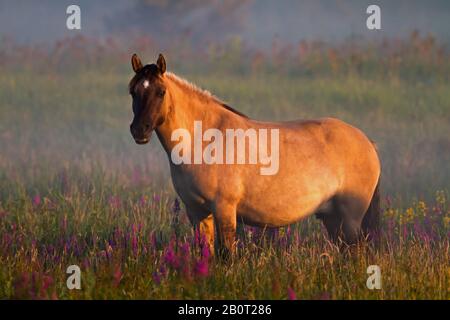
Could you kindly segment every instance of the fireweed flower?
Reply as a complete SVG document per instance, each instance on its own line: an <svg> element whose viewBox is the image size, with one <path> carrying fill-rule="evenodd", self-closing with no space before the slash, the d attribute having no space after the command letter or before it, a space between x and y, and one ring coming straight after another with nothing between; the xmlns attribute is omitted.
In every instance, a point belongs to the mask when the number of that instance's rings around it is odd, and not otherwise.
<svg viewBox="0 0 450 320"><path fill-rule="evenodd" d="M162 264L159 269L159 274L160 272L161 276L165 277L167 274L167 270Z"/></svg>
<svg viewBox="0 0 450 320"><path fill-rule="evenodd" d="M202 258L198 260L195 265L195 274L200 277L207 277L209 273L209 266L208 259L206 258Z"/></svg>
<svg viewBox="0 0 450 320"><path fill-rule="evenodd" d="M194 233L194 244L192 244L196 247L200 246L202 240L201 237L200 233L199 228L195 228Z"/></svg>
<svg viewBox="0 0 450 320"><path fill-rule="evenodd" d="M141 207L145 207L147 205L148 197L144 195L142 195L139 200L139 204Z"/></svg>
<svg viewBox="0 0 450 320"><path fill-rule="evenodd" d="M132 237L131 242L132 251L134 255L137 255L138 249L138 242L136 234L133 233Z"/></svg>
<svg viewBox="0 0 450 320"><path fill-rule="evenodd" d="M190 256L191 250L189 241L187 241L182 244L181 249L180 265L182 269L182 272L185 277L190 277Z"/></svg>
<svg viewBox="0 0 450 320"><path fill-rule="evenodd" d="M174 228L175 238L177 239L179 238L180 230L180 226L179 222L180 218L180 213L181 209L179 200L176 198L173 203L172 208L173 215L171 223L173 230Z"/></svg>
<svg viewBox="0 0 450 320"><path fill-rule="evenodd" d="M290 287L288 287L287 292L289 301L290 300L296 300L297 298L296 299L296 294L294 290Z"/></svg>
<svg viewBox="0 0 450 320"><path fill-rule="evenodd" d="M158 286L161 282L161 278L160 274L156 271L154 273L153 271L152 278L153 280Z"/></svg>
<svg viewBox="0 0 450 320"><path fill-rule="evenodd" d="M152 273L152 278L154 282L158 285L162 282L162 281L167 275L168 274L166 268L165 269L164 265L161 265L158 270L157 270Z"/></svg>
<svg viewBox="0 0 450 320"><path fill-rule="evenodd" d="M182 256L186 258L189 257L190 251L190 246L189 242L185 242L181 247Z"/></svg>
<svg viewBox="0 0 450 320"><path fill-rule="evenodd" d="M172 212L177 215L178 214L179 214L181 209L179 200L177 199L179 198L175 198L175 199L172 206Z"/></svg>
<svg viewBox="0 0 450 320"><path fill-rule="evenodd" d="M171 267L175 269L178 269L179 265L179 261L178 258L175 253L171 244L164 255L164 262Z"/></svg>
<svg viewBox="0 0 450 320"><path fill-rule="evenodd" d="M35 195L33 198L32 203L34 207L38 207L41 203L41 197L39 195Z"/></svg>
<svg viewBox="0 0 450 320"><path fill-rule="evenodd" d="M46 292L48 289L53 283L53 278L50 276L44 275L42 279L42 283L41 290L44 292Z"/></svg>
<svg viewBox="0 0 450 320"><path fill-rule="evenodd" d="M206 242L202 244L201 253L202 258L207 259L210 257L210 249L208 243L206 243Z"/></svg>

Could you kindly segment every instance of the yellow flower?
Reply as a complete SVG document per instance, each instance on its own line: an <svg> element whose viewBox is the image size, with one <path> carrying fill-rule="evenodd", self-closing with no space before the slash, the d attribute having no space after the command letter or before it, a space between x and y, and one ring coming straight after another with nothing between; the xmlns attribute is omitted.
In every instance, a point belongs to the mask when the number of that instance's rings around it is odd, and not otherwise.
<svg viewBox="0 0 450 320"><path fill-rule="evenodd" d="M419 201L417 206L419 214L421 217L425 217L426 216L427 208L426 203L423 201Z"/></svg>
<svg viewBox="0 0 450 320"><path fill-rule="evenodd" d="M413 221L415 216L414 213L413 207L412 209L411 207L406 210L403 219L404 217L404 221L402 222L408 223Z"/></svg>
<svg viewBox="0 0 450 320"><path fill-rule="evenodd" d="M398 215L398 213L396 209L390 208L385 211L385 216L388 218L393 218Z"/></svg>
<svg viewBox="0 0 450 320"><path fill-rule="evenodd" d="M445 228L449 228L450 226L450 215L449 217L448 215L444 217L443 220L444 226Z"/></svg>
<svg viewBox="0 0 450 320"><path fill-rule="evenodd" d="M446 203L446 199L445 192L442 190L440 190L436 192L436 202L441 205L445 204Z"/></svg>

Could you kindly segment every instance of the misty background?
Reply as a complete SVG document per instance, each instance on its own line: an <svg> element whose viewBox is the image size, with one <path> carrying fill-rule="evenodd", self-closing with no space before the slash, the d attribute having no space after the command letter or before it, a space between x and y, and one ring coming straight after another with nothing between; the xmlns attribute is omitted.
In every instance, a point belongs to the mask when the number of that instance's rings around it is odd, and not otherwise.
<svg viewBox="0 0 450 320"><path fill-rule="evenodd" d="M210 91L233 107L254 119L275 121L324 117L336 117L359 127L378 144L383 166L382 188L385 193L405 199L418 198L433 199L437 191L450 189L450 49L450 0L417 1L333 0L282 1L252 0L205 1L201 0L65 1L0 1L0 197L9 198L12 194L47 195L69 181L83 190L94 184L96 189L106 185L110 194L134 190L148 194L163 191L172 196L167 159L155 136L147 147L136 146L128 130L132 115L127 85L133 74L130 64L131 53L137 52L145 63L154 62L159 51L165 54L169 70ZM380 5L382 30L368 30L366 9L371 4ZM68 30L66 9L72 3L81 7L81 30Z"/></svg>
<svg viewBox="0 0 450 320"><path fill-rule="evenodd" d="M430 33L440 41L448 43L450 39L449 25L450 15L450 0L398 0L394 1L354 0L283 0L279 1L259 0L200 1L196 0L181 1L165 0L141 0L125 1L121 0L99 1L80 0L76 1L29 1L16 1L0 0L0 37L9 37L20 43L42 43L73 36L79 33L89 37L98 37L121 36L126 38L133 34L144 34L155 40L162 47L176 36L197 46L202 46L210 42L220 42L237 35L252 48L268 48L274 40L291 43L312 39L333 42L354 37L367 39L408 36L414 29L426 34ZM371 31L366 28L366 9L371 3L381 6L382 31ZM81 9L81 31L67 30L66 25L66 8L71 4L78 4Z"/></svg>

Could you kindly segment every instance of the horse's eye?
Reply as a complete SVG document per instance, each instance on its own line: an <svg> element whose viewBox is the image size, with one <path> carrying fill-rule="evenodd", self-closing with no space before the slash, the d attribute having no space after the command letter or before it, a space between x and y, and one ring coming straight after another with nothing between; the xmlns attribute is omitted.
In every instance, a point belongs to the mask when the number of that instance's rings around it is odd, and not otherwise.
<svg viewBox="0 0 450 320"><path fill-rule="evenodd" d="M157 93L159 97L164 97L165 93L165 90L163 89L158 90L158 93Z"/></svg>

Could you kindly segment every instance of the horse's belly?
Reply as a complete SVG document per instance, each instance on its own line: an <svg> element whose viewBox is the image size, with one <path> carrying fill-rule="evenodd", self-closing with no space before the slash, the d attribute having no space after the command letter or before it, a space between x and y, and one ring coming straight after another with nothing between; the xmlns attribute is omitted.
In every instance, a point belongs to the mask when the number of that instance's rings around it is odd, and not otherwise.
<svg viewBox="0 0 450 320"><path fill-rule="evenodd" d="M291 224L311 215L316 212L318 208L323 207L326 203L330 201L329 193L321 191L319 192L311 192L307 194L301 194L295 191L284 195L272 197L267 195L259 197L248 197L254 201L244 200L237 209L238 219L243 220L245 224L265 226L277 227Z"/></svg>

